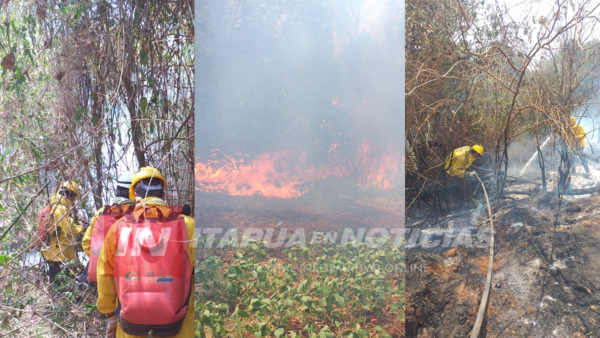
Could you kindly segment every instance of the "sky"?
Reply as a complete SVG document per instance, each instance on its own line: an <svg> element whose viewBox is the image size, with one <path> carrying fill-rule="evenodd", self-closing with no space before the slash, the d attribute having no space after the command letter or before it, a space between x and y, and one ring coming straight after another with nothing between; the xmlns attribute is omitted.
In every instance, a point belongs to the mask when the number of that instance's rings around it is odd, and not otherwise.
<svg viewBox="0 0 600 338"><path fill-rule="evenodd" d="M554 11L556 11L556 0L539 0L533 1L511 0L495 0L501 9L505 9L508 14L517 22L521 22L524 20L529 20L532 25L535 17L536 27L540 28L539 19L542 17L547 17ZM588 142L597 142L600 125L598 120L585 116L577 122L588 132ZM593 25L593 22L590 18L585 25L577 25L577 29L582 32L583 42L595 39L600 39L600 25ZM583 3L587 3L592 6L597 7L595 11L597 17L600 13L600 3L596 0L575 0L571 1L560 1L566 3L567 17L569 17L574 13L574 9L573 5L577 6ZM564 13L565 7L562 8Z"/></svg>
<svg viewBox="0 0 600 338"><path fill-rule="evenodd" d="M556 0L535 0L531 1L515 0L493 0L493 2L498 4L500 8L504 10L517 22L522 22L524 19L533 24L535 19L537 28L541 26L539 23L540 18L547 18L558 8ZM567 6L563 6L562 13L566 10L569 18L573 15L575 9L579 7L582 3L586 3L589 8L599 6L598 0L575 0L571 1L559 0L561 4L567 4ZM583 29L587 36L591 38L600 38L600 30L596 27L590 26L588 20L588 24L576 27L580 30ZM597 8L595 12L596 15L600 14L600 10Z"/></svg>

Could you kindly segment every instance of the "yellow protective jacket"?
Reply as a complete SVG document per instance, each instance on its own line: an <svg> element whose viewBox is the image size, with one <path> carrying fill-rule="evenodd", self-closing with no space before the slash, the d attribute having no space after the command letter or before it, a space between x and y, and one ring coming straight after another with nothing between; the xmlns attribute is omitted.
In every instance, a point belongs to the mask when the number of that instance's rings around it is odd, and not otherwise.
<svg viewBox="0 0 600 338"><path fill-rule="evenodd" d="M117 241L116 234L117 226L113 226L109 231L103 243L97 265L97 275L98 279L97 284L98 294L97 307L100 312L106 315L114 313L117 307L117 297L116 288L114 283L113 270L115 254L117 247ZM175 336L170 338L183 338L194 337L194 311L195 307L194 296L194 285L192 280L192 286L187 315L184 320L181 331ZM136 206L134 210L134 214L142 212L144 203L147 206L155 206L161 209L166 217L170 213L170 209L162 199L153 197L149 197L145 199L136 199ZM184 218L189 242L187 246L187 250L191 266L191 271L193 271L195 259L194 242L193 240L195 223L193 218L183 215ZM130 335L123 332L118 324L116 338L146 338L146 337ZM147 211L148 217L153 217L152 212L157 209L152 208ZM158 217L158 212L155 211L155 217Z"/></svg>
<svg viewBox="0 0 600 338"><path fill-rule="evenodd" d="M103 213L104 207L101 207L95 214L90 224L85 233L82 243L82 247L85 253L88 257L90 256L91 238L99 215ZM135 205L134 201L122 197L118 197L111 200L111 205Z"/></svg>
<svg viewBox="0 0 600 338"><path fill-rule="evenodd" d="M61 195L57 195L50 198L51 207L50 211L52 228L49 230L53 233L60 228L59 236L53 236L50 240L48 249L41 251L44 259L57 262L64 262L75 258L76 254L75 245L77 244L75 236L83 231L83 227L74 223L73 219L68 213L74 202Z"/></svg>
<svg viewBox="0 0 600 338"><path fill-rule="evenodd" d="M444 169L450 176L463 178L465 170L471 165L476 158L470 154L471 146L466 146L459 148L455 149L452 153L448 155Z"/></svg>
<svg viewBox="0 0 600 338"><path fill-rule="evenodd" d="M582 126L578 125L571 125L571 129L574 134L574 142L577 146L578 149L582 149L585 148L585 141L586 133Z"/></svg>
<svg viewBox="0 0 600 338"><path fill-rule="evenodd" d="M574 146L578 149L582 149L585 148L585 143L586 133L583 127L579 125L571 125L569 133L570 138L567 144L568 148L572 150ZM563 134L558 128L554 132L560 136Z"/></svg>

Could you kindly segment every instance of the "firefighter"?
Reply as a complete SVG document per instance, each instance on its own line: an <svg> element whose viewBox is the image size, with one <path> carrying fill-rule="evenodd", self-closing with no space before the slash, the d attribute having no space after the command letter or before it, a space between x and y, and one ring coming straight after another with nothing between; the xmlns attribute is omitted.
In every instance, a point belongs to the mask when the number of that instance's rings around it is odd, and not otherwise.
<svg viewBox="0 0 600 338"><path fill-rule="evenodd" d="M570 119L570 127L572 134L573 139L572 142L572 147L575 148L576 152L581 160L583 166L585 170L587 175L589 176L590 172L589 166L586 158L584 154L585 143L586 133L583 127L577 124L576 118L572 117Z"/></svg>
<svg viewBox="0 0 600 338"><path fill-rule="evenodd" d="M194 247L193 243L194 219L182 214L176 215L182 240L178 241L169 236L162 255L169 255L174 248L181 244L177 259L168 259L168 266L162 265L154 271L141 272L135 269L142 269L139 264L124 264L123 260L133 249L117 254L117 249L121 250L123 242L123 233L132 234L134 226L128 228L130 220L154 220L154 224L161 219L171 217L173 212L164 201L167 182L158 170L150 167L143 167L133 175L128 197L136 202L132 216L118 220L109 230L103 243L97 265L98 291L97 309L107 317L107 337L134 337L159 336L158 332L148 329L153 325L157 328L173 325L156 322L143 323L165 307L180 309L180 330L167 336L172 337L194 337L194 298L193 285ZM181 279L186 283L185 287L189 295L178 288L167 292L143 292L156 285L155 272L163 268L167 270L175 266L183 267L186 272ZM182 294L186 295L173 300L174 304L167 302L168 306L156 306L153 302L170 297L177 298L171 294ZM165 288L172 287L174 278L165 277L161 285ZM141 244L146 236L134 237L133 248L139 239ZM133 270L122 276L119 272L124 268ZM124 315L135 317L138 321L125 320ZM134 290L128 293L122 290L135 289L140 284L140 290ZM158 241L162 242L164 234L162 231ZM137 305L137 314L132 309ZM171 236L177 229L173 228ZM132 232L123 232L128 229ZM118 242L117 235L121 236ZM142 255L138 252L137 258ZM139 273L145 277L140 278Z"/></svg>
<svg viewBox="0 0 600 338"><path fill-rule="evenodd" d="M471 186L470 177L474 176L474 172L469 172L465 174L465 172L477 158L483 155L483 147L480 145L475 145L473 146L466 146L458 148L448 155L444 169L449 176L453 177L458 184L458 193L461 206L463 206L465 200L470 204L472 199L471 192Z"/></svg>
<svg viewBox="0 0 600 338"><path fill-rule="evenodd" d="M68 260L74 259L76 256L75 244L76 245L75 235L79 234L85 229L80 225L71 217L69 211L73 206L76 199L80 197L79 188L78 184L73 181L67 181L61 184L55 196L50 197L50 224L48 248L41 251L43 257L48 265L47 275L49 276L51 282L53 282L56 276L62 269L64 263Z"/></svg>
<svg viewBox="0 0 600 338"><path fill-rule="evenodd" d="M78 282L83 285L87 282L96 283L96 276L88 276L88 271L95 275L97 259L99 253L100 247L94 248L94 250L98 250L98 252L91 253L90 248L92 244L92 236L95 230L101 231L95 227L98 221L98 218L103 216L103 212L106 207L101 207L94 216L88 228L85 233L82 244L82 247L85 253L90 259L84 273L78 277ZM116 182L116 192L115 197L111 200L110 205L113 207L117 207L121 206L126 207L131 207L135 205L135 202L129 198L129 191L134 173L128 173L118 178ZM127 208L119 208L123 210ZM111 220L116 221L116 218ZM90 263L92 267L90 268Z"/></svg>
<svg viewBox="0 0 600 338"><path fill-rule="evenodd" d="M569 129L564 133L569 136L564 138L563 133L560 129L556 129L555 133L561 136L557 147L561 160L561 164L558 169L559 173L559 179L558 188L559 192L566 190L570 190L570 184L572 175L575 174L575 168L574 161L575 153L578 155L586 172L585 177L589 178L590 170L587 160L583 151L585 147L585 140L586 134L584 129L577 122L576 118L570 117Z"/></svg>

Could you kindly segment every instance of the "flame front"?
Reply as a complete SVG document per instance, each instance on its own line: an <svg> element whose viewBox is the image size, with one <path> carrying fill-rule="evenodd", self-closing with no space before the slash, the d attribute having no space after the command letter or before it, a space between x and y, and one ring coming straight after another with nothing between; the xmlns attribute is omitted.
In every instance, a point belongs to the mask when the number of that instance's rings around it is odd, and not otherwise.
<svg viewBox="0 0 600 338"><path fill-rule="evenodd" d="M208 161L196 163L196 179L202 191L225 193L231 195L253 195L259 193L267 197L289 198L300 196L308 191L306 183L312 181L314 177L323 175L311 167L299 172L300 164L292 165L293 160L287 152L261 154L251 161L247 159L248 155L236 159L235 157L221 154L214 150Z"/></svg>
<svg viewBox="0 0 600 338"><path fill-rule="evenodd" d="M362 177L357 181L359 186L373 187L386 190L394 188L391 179L398 170L399 154L395 154L389 146L385 152L379 152L371 143L365 142L358 148L358 158L363 159L359 164L359 172L363 173Z"/></svg>
<svg viewBox="0 0 600 338"><path fill-rule="evenodd" d="M285 198L298 197L308 192L314 181L332 178L352 177L358 186L381 189L393 189L392 179L396 175L400 158L399 152L394 152L390 146L385 151L377 150L372 142L364 140L360 147L354 152L354 164L342 154L340 145L336 143L331 145L327 164L317 167L307 164L305 154L301 152L297 153L284 150L276 152L261 154L251 159L249 155L242 155L238 153L234 156L222 154L219 149L214 149L210 157L205 160L199 159L195 167L195 174L198 190L209 193L223 193L236 196L260 194L266 197Z"/></svg>

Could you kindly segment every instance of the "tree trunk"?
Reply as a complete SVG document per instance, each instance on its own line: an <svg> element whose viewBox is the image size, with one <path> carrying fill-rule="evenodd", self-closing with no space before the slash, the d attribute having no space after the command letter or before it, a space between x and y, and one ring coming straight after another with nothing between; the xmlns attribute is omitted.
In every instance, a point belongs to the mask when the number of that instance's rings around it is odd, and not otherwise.
<svg viewBox="0 0 600 338"><path fill-rule="evenodd" d="M538 159L541 171L542 180L543 186L543 192L547 192L547 184L545 174L545 164L542 152L540 146L537 128L536 129L536 138L538 155Z"/></svg>

